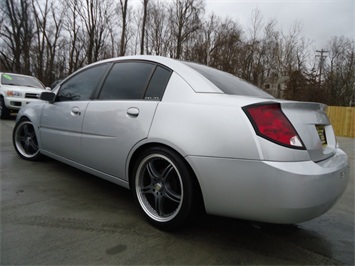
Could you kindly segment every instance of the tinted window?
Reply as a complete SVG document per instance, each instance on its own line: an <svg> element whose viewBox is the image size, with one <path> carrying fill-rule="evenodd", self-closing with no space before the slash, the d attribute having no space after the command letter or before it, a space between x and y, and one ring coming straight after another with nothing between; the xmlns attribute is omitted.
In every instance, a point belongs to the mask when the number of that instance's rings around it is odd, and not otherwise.
<svg viewBox="0 0 355 266"><path fill-rule="evenodd" d="M142 99L146 88L150 79L152 73L155 67L155 65L149 63L137 62L127 62L123 63L116 63L113 67L108 76L104 84L99 98L104 100L117 99Z"/></svg>
<svg viewBox="0 0 355 266"><path fill-rule="evenodd" d="M153 76L150 82L147 90L145 95L145 99L150 100L161 100L162 97L168 82L170 78L171 73L172 72L168 70L159 66L158 66L155 71Z"/></svg>
<svg viewBox="0 0 355 266"><path fill-rule="evenodd" d="M184 63L187 65L197 71L219 88L222 91L227 94L236 95L252 96L266 98L273 98L271 95L260 89L252 84L226 72L221 71L213 68L198 64L194 63Z"/></svg>
<svg viewBox="0 0 355 266"><path fill-rule="evenodd" d="M80 72L69 80L62 84L56 98L56 101L78 101L89 100L91 95L93 91L98 85L107 66L107 64L100 64L100 65L89 68Z"/></svg>

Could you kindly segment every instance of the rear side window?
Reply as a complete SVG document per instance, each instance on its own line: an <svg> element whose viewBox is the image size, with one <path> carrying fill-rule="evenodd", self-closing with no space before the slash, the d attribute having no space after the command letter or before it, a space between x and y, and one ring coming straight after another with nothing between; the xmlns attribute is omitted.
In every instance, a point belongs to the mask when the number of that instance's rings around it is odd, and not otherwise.
<svg viewBox="0 0 355 266"><path fill-rule="evenodd" d="M125 62L123 63L116 63L112 68L105 81L100 94L99 99L104 100L114 100L119 99L123 100L130 99L142 99L146 88L150 80L152 74L156 66L153 64L142 62Z"/></svg>
<svg viewBox="0 0 355 266"><path fill-rule="evenodd" d="M248 96L266 98L272 99L274 97L257 87L252 84L233 75L213 68L198 64L187 62L189 63L183 62L187 65L195 70L201 74L210 81L222 91L226 94Z"/></svg>
<svg viewBox="0 0 355 266"><path fill-rule="evenodd" d="M171 71L159 66L158 65L151 80L148 87L144 98L147 100L161 100L171 75Z"/></svg>

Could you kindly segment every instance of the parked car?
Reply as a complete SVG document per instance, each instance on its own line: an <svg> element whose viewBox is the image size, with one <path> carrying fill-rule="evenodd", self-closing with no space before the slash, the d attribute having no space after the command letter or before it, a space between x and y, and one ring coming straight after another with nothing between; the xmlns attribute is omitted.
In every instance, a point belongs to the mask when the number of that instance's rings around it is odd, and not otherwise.
<svg viewBox="0 0 355 266"><path fill-rule="evenodd" d="M31 102L35 101L39 101L40 94L45 90L45 86L36 78L31 76L9 73L4 73L0 72L0 119L8 118L12 113L17 113L20 108Z"/></svg>
<svg viewBox="0 0 355 266"><path fill-rule="evenodd" d="M349 179L349 165L347 156L339 147L323 104L280 100L273 97L256 87L230 74L203 65L154 56L134 56L109 59L87 66L68 77L53 92L42 92L41 97L42 101L28 105L19 112L13 134L14 147L21 158L28 160L38 160L43 154L132 190L136 202L149 222L160 229L170 229L178 227L192 217L197 205L201 203L207 213L217 215L265 222L286 224L303 222L315 218L330 209L345 190Z"/></svg>

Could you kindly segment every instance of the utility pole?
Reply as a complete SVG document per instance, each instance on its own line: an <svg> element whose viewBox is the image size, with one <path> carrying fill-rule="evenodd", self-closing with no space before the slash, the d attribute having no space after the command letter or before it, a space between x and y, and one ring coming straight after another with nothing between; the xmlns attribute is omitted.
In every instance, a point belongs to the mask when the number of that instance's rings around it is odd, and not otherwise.
<svg viewBox="0 0 355 266"><path fill-rule="evenodd" d="M320 55L317 55L315 56L320 58L319 63L319 87L321 86L322 76L324 66L324 62L326 57L327 56L323 54L329 53L329 51L326 51L322 49L320 50L316 50L317 53L320 53Z"/></svg>

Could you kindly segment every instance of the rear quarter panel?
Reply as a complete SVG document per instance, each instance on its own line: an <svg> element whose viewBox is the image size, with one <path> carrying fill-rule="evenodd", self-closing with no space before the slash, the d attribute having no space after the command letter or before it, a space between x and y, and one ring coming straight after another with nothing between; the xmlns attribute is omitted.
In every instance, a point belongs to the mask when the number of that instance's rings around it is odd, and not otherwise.
<svg viewBox="0 0 355 266"><path fill-rule="evenodd" d="M240 104L235 99L232 104L228 95L215 93L197 93L178 75L174 73L171 78L165 93L163 100L158 106L151 128L149 135L149 141L163 143L170 146L175 149L183 155L208 156L237 158L252 159L260 159L259 151L257 146L247 118L240 107Z"/></svg>

